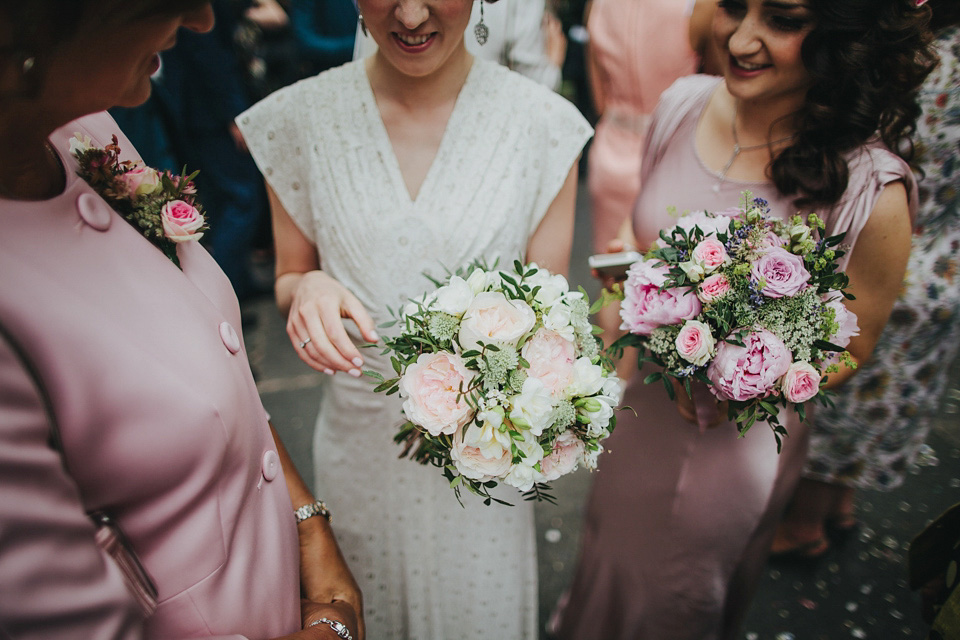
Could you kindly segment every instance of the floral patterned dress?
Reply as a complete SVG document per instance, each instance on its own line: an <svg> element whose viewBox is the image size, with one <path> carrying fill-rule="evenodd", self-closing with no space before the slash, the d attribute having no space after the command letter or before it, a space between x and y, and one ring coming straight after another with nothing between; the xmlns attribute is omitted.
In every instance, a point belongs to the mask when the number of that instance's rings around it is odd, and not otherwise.
<svg viewBox="0 0 960 640"><path fill-rule="evenodd" d="M942 63L929 77L919 98L923 113L918 124L916 140L918 163L923 172L920 182L920 204L906 277L888 324L877 345L873 357L840 391L834 409L818 409L811 433L810 452L804 478L861 488L888 490L899 486L924 442L945 389L948 364L956 358L960 344L960 194L960 58L960 26L943 31L937 41Z"/></svg>

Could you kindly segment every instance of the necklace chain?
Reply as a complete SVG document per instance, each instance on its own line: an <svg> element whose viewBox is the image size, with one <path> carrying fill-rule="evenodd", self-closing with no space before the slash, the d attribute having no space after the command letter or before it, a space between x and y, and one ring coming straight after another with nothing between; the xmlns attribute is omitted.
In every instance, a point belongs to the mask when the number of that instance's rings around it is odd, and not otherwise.
<svg viewBox="0 0 960 640"><path fill-rule="evenodd" d="M736 105L731 124L731 129L734 142L733 149L730 157L720 172L718 180L714 188L714 192L718 192L721 184L725 182L726 176L729 170L739 155L743 152L753 151L765 148L769 148L781 143L791 140L797 137L797 133L774 140L759 144L744 146L740 145L736 126L739 104Z"/></svg>

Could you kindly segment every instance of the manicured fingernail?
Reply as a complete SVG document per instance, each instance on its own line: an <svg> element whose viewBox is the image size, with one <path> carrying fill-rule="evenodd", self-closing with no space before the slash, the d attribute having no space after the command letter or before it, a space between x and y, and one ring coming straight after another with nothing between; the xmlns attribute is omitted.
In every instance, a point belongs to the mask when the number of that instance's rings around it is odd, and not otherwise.
<svg viewBox="0 0 960 640"><path fill-rule="evenodd" d="M352 369L348 371L349 375L359 378L362 375L360 370L358 369Z"/></svg>
<svg viewBox="0 0 960 640"><path fill-rule="evenodd" d="M359 367L363 365L363 360L359 357L357 357L352 360L352 363L357 367Z"/></svg>
<svg viewBox="0 0 960 640"><path fill-rule="evenodd" d="M371 338L373 342L376 342L380 340L379 336L376 332L372 332L371 334Z"/></svg>
<svg viewBox="0 0 960 640"><path fill-rule="evenodd" d="M333 375L336 373L331 369L328 368L323 370L323 372L328 375Z"/></svg>

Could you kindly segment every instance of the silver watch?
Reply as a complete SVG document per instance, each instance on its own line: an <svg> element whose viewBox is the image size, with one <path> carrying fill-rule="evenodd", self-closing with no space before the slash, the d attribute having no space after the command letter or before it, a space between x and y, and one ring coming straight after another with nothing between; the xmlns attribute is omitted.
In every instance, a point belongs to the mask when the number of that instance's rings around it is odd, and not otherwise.
<svg viewBox="0 0 960 640"><path fill-rule="evenodd" d="M349 631L346 625L341 622L325 618L321 618L308 625L308 628L321 624L326 624L337 633L338 637L347 640L353 640L352 636Z"/></svg>
<svg viewBox="0 0 960 640"><path fill-rule="evenodd" d="M307 519L317 515L321 515L329 521L331 516L323 501L319 500L313 503L301 506L294 511L297 525Z"/></svg>

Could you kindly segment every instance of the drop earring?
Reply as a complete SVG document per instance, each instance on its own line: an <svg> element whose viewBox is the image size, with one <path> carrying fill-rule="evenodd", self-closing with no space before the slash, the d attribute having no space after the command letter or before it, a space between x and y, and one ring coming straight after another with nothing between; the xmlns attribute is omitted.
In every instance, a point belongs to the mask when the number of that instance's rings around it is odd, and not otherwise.
<svg viewBox="0 0 960 640"><path fill-rule="evenodd" d="M484 21L484 0L479 0L480 4L480 21L475 25L474 34L478 43L482 46L487 42L489 35L489 30Z"/></svg>
<svg viewBox="0 0 960 640"><path fill-rule="evenodd" d="M358 10L358 22L361 30L364 36L369 36L368 31L363 15Z"/></svg>

